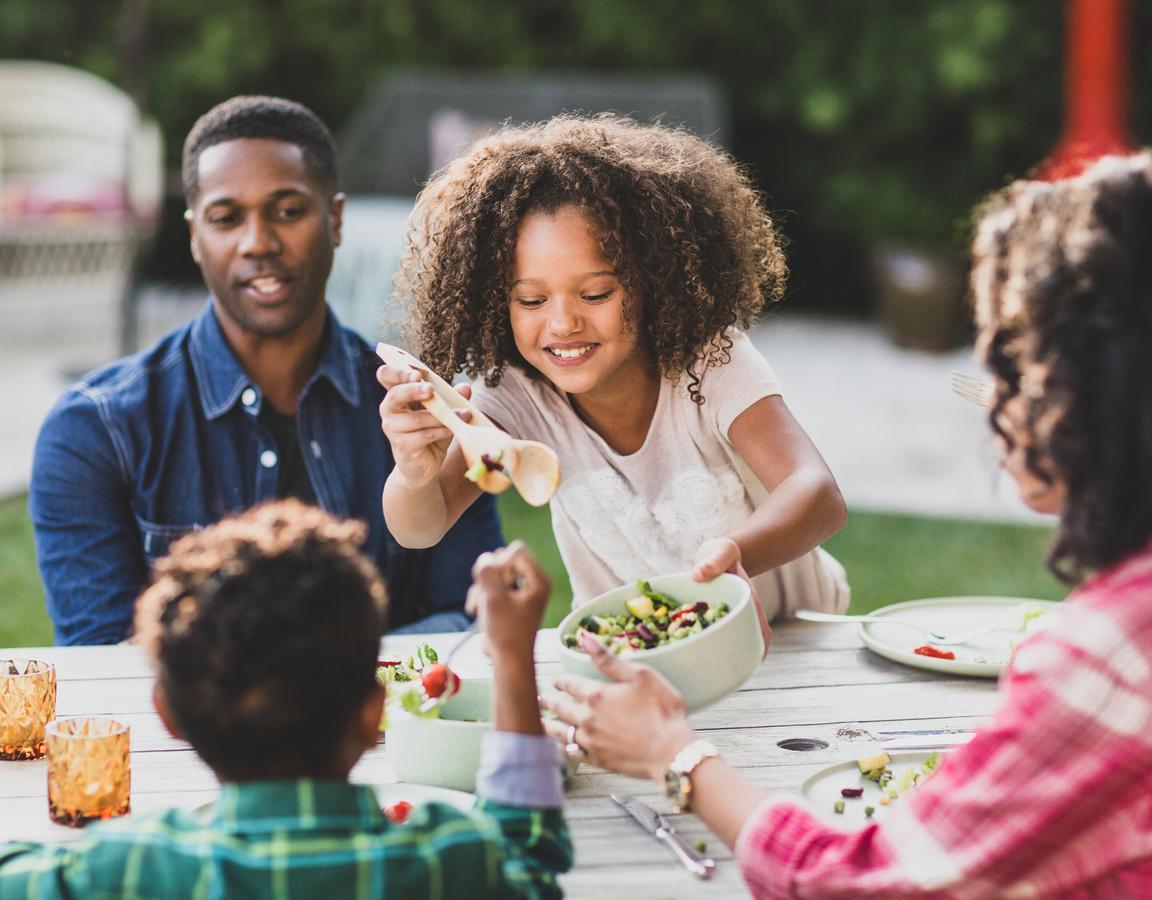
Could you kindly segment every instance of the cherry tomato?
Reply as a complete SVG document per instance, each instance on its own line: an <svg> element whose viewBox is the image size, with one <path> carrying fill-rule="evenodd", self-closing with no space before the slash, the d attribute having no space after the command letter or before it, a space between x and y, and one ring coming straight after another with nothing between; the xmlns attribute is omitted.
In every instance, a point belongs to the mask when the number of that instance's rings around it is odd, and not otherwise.
<svg viewBox="0 0 1152 900"><path fill-rule="evenodd" d="M396 824L402 824L406 822L413 808L412 804L406 801L399 801L384 808L384 813L390 821Z"/></svg>
<svg viewBox="0 0 1152 900"><path fill-rule="evenodd" d="M924 645L914 649L913 653L928 657L951 660L955 660L955 652L944 650L928 645Z"/></svg>
<svg viewBox="0 0 1152 900"><path fill-rule="evenodd" d="M446 699L456 693L460 686L460 678L444 664L434 664L424 669L421 675L421 683L425 693L430 698L441 698Z"/></svg>

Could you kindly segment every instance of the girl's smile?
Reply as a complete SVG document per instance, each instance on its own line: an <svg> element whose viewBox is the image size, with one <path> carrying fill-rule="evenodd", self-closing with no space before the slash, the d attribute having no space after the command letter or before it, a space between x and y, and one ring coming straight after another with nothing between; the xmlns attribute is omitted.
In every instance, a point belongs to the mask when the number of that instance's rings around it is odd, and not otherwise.
<svg viewBox="0 0 1152 900"><path fill-rule="evenodd" d="M623 391L635 392L638 386L658 387L658 378L646 361L647 355L638 342L636 330L625 315L625 291L611 262L607 260L586 217L574 206L564 206L553 212L533 212L525 216L518 233L510 301L510 322L516 347L526 361L581 406L609 399Z"/></svg>
<svg viewBox="0 0 1152 900"><path fill-rule="evenodd" d="M553 356L555 364L562 367L579 365L587 361L598 348L598 344L588 343L572 344L554 343L544 347L545 351Z"/></svg>

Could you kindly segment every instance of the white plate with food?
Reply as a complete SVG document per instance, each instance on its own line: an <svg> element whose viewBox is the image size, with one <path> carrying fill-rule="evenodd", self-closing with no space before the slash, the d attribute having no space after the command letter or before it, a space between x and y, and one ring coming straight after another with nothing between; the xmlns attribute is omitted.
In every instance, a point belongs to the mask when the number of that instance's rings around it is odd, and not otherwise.
<svg viewBox="0 0 1152 900"><path fill-rule="evenodd" d="M428 785L399 783L385 783L372 785L382 809L391 820L403 824L414 809L429 803L442 803L463 811L471 810L475 803L475 795L466 792Z"/></svg>
<svg viewBox="0 0 1152 900"><path fill-rule="evenodd" d="M862 827L872 821L882 820L888 812L902 801L903 797L930 776L943 758L943 751L899 751L890 754L879 750L857 760L841 763L824 769L807 779L801 789L803 796L822 818L846 828Z"/></svg>
<svg viewBox="0 0 1152 900"><path fill-rule="evenodd" d="M950 637L973 633L983 628L990 628L989 632L964 643L946 644L905 625L873 621L859 624L859 634L864 644L873 652L899 663L948 674L996 678L1009 661L1016 645L1033 634L1055 624L1062 604L1058 602L996 596L956 596L909 601L886 606L869 613L869 617L889 617L914 623L927 631Z"/></svg>

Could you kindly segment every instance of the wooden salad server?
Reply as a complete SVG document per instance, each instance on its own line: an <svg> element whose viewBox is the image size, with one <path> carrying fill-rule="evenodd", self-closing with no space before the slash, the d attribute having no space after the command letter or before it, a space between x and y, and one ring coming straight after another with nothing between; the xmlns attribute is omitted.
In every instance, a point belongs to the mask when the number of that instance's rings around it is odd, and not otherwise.
<svg viewBox="0 0 1152 900"><path fill-rule="evenodd" d="M499 493L514 484L526 502L533 506L544 506L555 493L560 480L559 461L555 451L540 442L516 439L500 429L447 382L417 358L402 348L379 342L376 353L387 365L397 368L414 370L433 387L433 396L422 404L442 424L451 430L458 441L469 468L467 476L486 492ZM455 410L470 409L472 422L463 421Z"/></svg>

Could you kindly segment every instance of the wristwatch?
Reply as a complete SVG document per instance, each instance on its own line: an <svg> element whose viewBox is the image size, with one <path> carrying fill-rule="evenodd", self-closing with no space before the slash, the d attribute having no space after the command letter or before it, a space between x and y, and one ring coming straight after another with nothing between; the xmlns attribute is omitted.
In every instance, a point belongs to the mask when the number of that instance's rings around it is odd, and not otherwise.
<svg viewBox="0 0 1152 900"><path fill-rule="evenodd" d="M676 812L688 812L692 805L692 790L691 775L698 765L706 759L719 756L719 752L715 746L707 740L695 739L678 752L669 765L664 777L666 795Z"/></svg>

